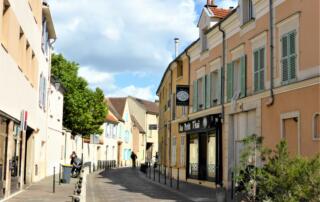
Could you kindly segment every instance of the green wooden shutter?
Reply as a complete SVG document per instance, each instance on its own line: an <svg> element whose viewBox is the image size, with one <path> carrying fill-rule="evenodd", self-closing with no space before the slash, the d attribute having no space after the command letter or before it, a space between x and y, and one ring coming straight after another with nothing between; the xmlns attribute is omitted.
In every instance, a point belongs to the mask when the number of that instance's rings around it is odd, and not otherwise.
<svg viewBox="0 0 320 202"><path fill-rule="evenodd" d="M231 101L231 99L233 95L233 64L232 62L228 64L227 65L227 101Z"/></svg>
<svg viewBox="0 0 320 202"><path fill-rule="evenodd" d="M246 56L244 56L240 58L240 67L241 85L240 83L241 87L241 91L240 98L242 98L246 96Z"/></svg>
<svg viewBox="0 0 320 202"><path fill-rule="evenodd" d="M281 40L282 44L282 81L288 81L289 78L288 77L289 68L288 59L288 38L286 34L285 36L283 36Z"/></svg>
<svg viewBox="0 0 320 202"><path fill-rule="evenodd" d="M289 46L288 49L289 55L290 55L288 59L289 59L289 76L288 76L290 80L295 79L296 77L296 46L295 42L296 36L296 32L291 32L288 36L288 42Z"/></svg>
<svg viewBox="0 0 320 202"><path fill-rule="evenodd" d="M259 68L260 70L259 63L260 65L259 60L259 52L258 50L254 52L254 90L257 91L259 90Z"/></svg>
<svg viewBox="0 0 320 202"><path fill-rule="evenodd" d="M218 70L217 80L216 85L217 83L216 88L216 94L218 99L217 104L221 104L221 91L222 93L221 88L222 84L221 83L222 79L220 78L222 77L221 73L221 69Z"/></svg>
<svg viewBox="0 0 320 202"><path fill-rule="evenodd" d="M259 68L260 66L259 71L260 71L259 74L259 90L263 90L264 88L264 83L265 79L264 79L265 63L265 48L261 48L259 54L260 52Z"/></svg>
<svg viewBox="0 0 320 202"><path fill-rule="evenodd" d="M198 90L197 84L197 80L194 80L193 83L193 112L197 112L198 108L198 102L197 97L198 99L198 94L197 90Z"/></svg>
<svg viewBox="0 0 320 202"><path fill-rule="evenodd" d="M201 102L202 106L202 109L205 109L206 108L205 104L206 100L206 95L205 97L206 93L206 80L204 75L202 78L202 89L201 87L202 93L202 104Z"/></svg>
<svg viewBox="0 0 320 202"><path fill-rule="evenodd" d="M206 80L205 93L206 91L205 95L206 93L205 97L206 97L205 101L205 105L207 109L211 107L211 73L205 76Z"/></svg>

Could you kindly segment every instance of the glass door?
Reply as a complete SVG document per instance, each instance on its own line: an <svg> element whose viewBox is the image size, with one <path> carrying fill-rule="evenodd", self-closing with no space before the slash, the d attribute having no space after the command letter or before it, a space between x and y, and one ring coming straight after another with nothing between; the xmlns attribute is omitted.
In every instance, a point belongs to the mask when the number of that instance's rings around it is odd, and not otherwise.
<svg viewBox="0 0 320 202"><path fill-rule="evenodd" d="M198 179L199 155L199 143L198 134L190 134L189 147L189 168L188 173L190 178Z"/></svg>
<svg viewBox="0 0 320 202"><path fill-rule="evenodd" d="M7 145L7 122L5 119L1 119L1 116L0 119L0 198L2 198L4 197L5 187L4 181L6 177L6 157L7 151L6 153Z"/></svg>
<svg viewBox="0 0 320 202"><path fill-rule="evenodd" d="M216 173L215 171L216 167L216 134L215 132L211 132L208 134L207 149L207 177L208 181L215 181L215 177Z"/></svg>

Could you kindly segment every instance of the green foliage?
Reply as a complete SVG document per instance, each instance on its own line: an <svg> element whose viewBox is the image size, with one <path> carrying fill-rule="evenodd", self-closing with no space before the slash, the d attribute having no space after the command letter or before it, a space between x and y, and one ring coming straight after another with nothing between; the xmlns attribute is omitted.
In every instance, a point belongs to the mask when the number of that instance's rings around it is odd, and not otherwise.
<svg viewBox="0 0 320 202"><path fill-rule="evenodd" d="M244 141L244 149L241 155L240 164L236 172L236 180L238 195L241 195L242 199L248 201L268 201L281 202L286 201L290 202L301 201L308 201L313 202L320 201L320 157L319 155L313 158L305 158L297 156L291 158L289 155L286 142L282 141L277 145L274 151L267 149L262 146L262 138L253 135L248 137ZM257 153L261 155L262 166L256 167L253 161L248 160Z"/></svg>
<svg viewBox="0 0 320 202"><path fill-rule="evenodd" d="M96 87L95 92L89 88L86 80L78 76L78 72L79 66L77 63L71 62L67 60L60 54L58 55L52 55L52 72L53 76L60 80L62 84L65 88L66 92L64 96L64 112L63 123L65 127L71 130L75 134L87 135L94 134L102 134L101 126L104 122L107 112L107 108L104 102L104 95L102 90Z"/></svg>

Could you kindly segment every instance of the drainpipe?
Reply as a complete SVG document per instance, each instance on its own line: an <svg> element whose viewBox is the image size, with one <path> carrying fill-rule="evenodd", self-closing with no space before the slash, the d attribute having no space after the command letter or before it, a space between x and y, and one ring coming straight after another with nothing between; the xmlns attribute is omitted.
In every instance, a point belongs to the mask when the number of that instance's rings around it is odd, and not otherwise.
<svg viewBox="0 0 320 202"><path fill-rule="evenodd" d="M191 72L190 74L191 68L191 58L188 52L188 50L186 50L186 55L188 59L188 77L189 91L189 95L190 95L190 91L191 81L190 83L191 77ZM190 111L189 113L190 106L189 106L188 107L187 119L189 122L189 115ZM189 105L190 105L190 96L189 98Z"/></svg>
<svg viewBox="0 0 320 202"><path fill-rule="evenodd" d="M273 77L274 65L273 61L274 57L274 46L273 29L273 0L269 0L269 26L270 44L270 98L268 104L267 102L267 106L272 106L274 102L274 94L273 90L274 86L274 79Z"/></svg>
<svg viewBox="0 0 320 202"><path fill-rule="evenodd" d="M221 121L223 124L224 120L224 116L225 114L224 105L225 85L225 65L226 53L225 55L226 49L226 35L225 31L221 28L221 22L219 25L219 31L222 32L223 37L222 41L223 40L222 60L221 77L221 96L222 114Z"/></svg>

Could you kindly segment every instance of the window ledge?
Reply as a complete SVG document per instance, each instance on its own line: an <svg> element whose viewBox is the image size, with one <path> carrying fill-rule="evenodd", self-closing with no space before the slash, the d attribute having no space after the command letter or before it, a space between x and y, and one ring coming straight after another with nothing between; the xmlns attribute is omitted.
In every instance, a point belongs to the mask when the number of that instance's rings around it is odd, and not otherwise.
<svg viewBox="0 0 320 202"><path fill-rule="evenodd" d="M176 78L176 81L182 80L183 76L180 76Z"/></svg>
<svg viewBox="0 0 320 202"><path fill-rule="evenodd" d="M254 22L255 22L255 18L251 18L251 19L243 23L240 27L242 29L243 29Z"/></svg>

